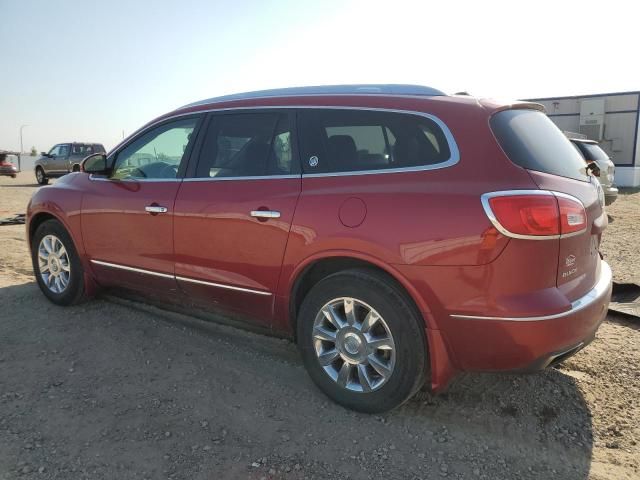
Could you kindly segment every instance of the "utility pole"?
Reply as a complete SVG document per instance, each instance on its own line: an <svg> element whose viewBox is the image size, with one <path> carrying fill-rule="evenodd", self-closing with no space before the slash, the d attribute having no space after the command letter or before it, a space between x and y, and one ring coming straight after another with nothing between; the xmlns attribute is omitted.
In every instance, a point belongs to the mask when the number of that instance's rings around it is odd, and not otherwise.
<svg viewBox="0 0 640 480"><path fill-rule="evenodd" d="M23 151L23 129L30 125L25 124L20 126L20 152L18 156L18 170L21 171L21 155Z"/></svg>

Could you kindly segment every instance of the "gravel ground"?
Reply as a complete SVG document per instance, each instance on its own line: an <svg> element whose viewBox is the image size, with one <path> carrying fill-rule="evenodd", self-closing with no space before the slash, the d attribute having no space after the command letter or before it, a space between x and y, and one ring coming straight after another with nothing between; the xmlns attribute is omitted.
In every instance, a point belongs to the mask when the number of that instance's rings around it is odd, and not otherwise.
<svg viewBox="0 0 640 480"><path fill-rule="evenodd" d="M23 226L0 227L0 409L0 479L139 478L211 479L224 478L269 479L342 478L367 479L472 478L497 479L640 479L640 322L609 316L591 345L557 369L533 375L465 375L444 395L433 397L424 392L396 411L378 417L354 413L329 402L309 381L293 344L109 296L70 308L55 307L42 297L31 275ZM638 226L640 192L622 196L610 209L613 219L602 247L618 281L639 281ZM30 172L15 180L0 177L0 217L23 211L34 188Z"/></svg>

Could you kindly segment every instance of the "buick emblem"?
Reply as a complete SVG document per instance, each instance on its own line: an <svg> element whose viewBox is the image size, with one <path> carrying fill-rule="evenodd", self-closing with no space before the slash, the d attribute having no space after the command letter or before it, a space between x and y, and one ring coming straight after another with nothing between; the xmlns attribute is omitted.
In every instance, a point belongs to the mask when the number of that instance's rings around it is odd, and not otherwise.
<svg viewBox="0 0 640 480"><path fill-rule="evenodd" d="M576 261L576 259L575 255L570 255L566 257L565 262L565 266L569 267L574 265Z"/></svg>
<svg viewBox="0 0 640 480"><path fill-rule="evenodd" d="M312 167L316 167L318 164L319 160L317 156L311 156L309 159L309 165Z"/></svg>

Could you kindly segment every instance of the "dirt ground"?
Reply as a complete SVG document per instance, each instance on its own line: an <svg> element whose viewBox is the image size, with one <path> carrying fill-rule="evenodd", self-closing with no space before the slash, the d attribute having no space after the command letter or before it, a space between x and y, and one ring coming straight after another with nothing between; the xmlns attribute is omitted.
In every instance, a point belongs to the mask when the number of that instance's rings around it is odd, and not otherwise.
<svg viewBox="0 0 640 480"><path fill-rule="evenodd" d="M34 283L22 226L0 226L0 480L19 478L50 479L216 479L223 478L268 479L376 478L385 479L475 478L488 479L639 479L640 469L640 323L609 315L593 344L558 368L533 375L465 375L444 395L433 397L423 392L400 409L376 417L350 412L328 401L308 379L293 343L242 331L113 297L103 297L73 308L59 308L46 301ZM608 210L613 219L602 247L617 280L640 282L640 193L623 194ZM30 171L15 179L0 177L0 217L24 212L30 196L37 187Z"/></svg>

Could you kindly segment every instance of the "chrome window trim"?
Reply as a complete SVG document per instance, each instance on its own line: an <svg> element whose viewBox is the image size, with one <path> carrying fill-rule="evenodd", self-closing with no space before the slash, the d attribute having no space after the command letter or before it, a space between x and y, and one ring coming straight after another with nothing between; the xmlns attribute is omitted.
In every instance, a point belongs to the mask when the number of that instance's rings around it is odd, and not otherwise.
<svg viewBox="0 0 640 480"><path fill-rule="evenodd" d="M600 276L594 287L583 296L572 302L570 310L556 314L542 316L522 317L479 316L473 315L450 314L450 317L461 319L484 320L509 321L520 321L524 322L537 321L543 321L561 318L574 314L592 305L592 303L606 293L611 286L612 282L612 272L610 266L604 261L600 261Z"/></svg>
<svg viewBox="0 0 640 480"><path fill-rule="evenodd" d="M222 177L228 180L247 179L288 178L304 178L344 176L379 174L388 174L434 170L450 167L458 163L460 159L459 149L453 135L446 124L439 118L429 113L411 110L371 107L328 105L315 106L311 105L280 105L276 106L244 106L220 108L212 108L168 115L140 128L129 137L119 144L107 155L108 159L118 153L121 145L161 123L186 116L219 112L224 112L266 110L285 110L308 109L372 111L413 115L426 118L437 124L441 129L447 141L450 152L449 160L432 165L416 166L391 169L381 169L340 172L311 173L288 176L231 177ZM194 181L212 181L215 177L187 177L175 180ZM382 96L389 96L389 94L383 94Z"/></svg>
<svg viewBox="0 0 640 480"><path fill-rule="evenodd" d="M270 296L273 294L270 292L264 291L245 288L232 286L230 285L211 282L190 278L189 277L175 276L176 280L192 283L215 287L225 289L244 292L249 293L260 295Z"/></svg>
<svg viewBox="0 0 640 480"><path fill-rule="evenodd" d="M95 259L90 259L91 263L102 266L117 269L166 278L204 285L225 289L268 296L273 294L270 292L239 287L230 285L204 281L187 277L178 276L171 274L162 273L139 268L122 265Z"/></svg>
<svg viewBox="0 0 640 480"><path fill-rule="evenodd" d="M94 174L90 174L89 179L92 181L115 182L143 182L147 183L170 182L180 182L184 180L181 178L169 178L165 179L155 178L139 178L117 179L112 178L98 177L94 176Z"/></svg>
<svg viewBox="0 0 640 480"><path fill-rule="evenodd" d="M511 238L531 240L548 240L566 238L582 234L588 229L586 227L579 231L567 234L553 235L527 235L512 233L501 225L497 219L490 206L489 201L492 198L505 196L528 195L554 196L567 198L577 202L584 206L581 201L577 198L565 193L546 190L523 189L521 190L509 190L489 192L481 195L481 203L486 215L497 230L504 235Z"/></svg>
<svg viewBox="0 0 640 480"><path fill-rule="evenodd" d="M267 180L290 179L300 179L302 175L298 174L294 174L292 175L279 175L251 176L245 176L223 177L191 177L182 179L185 182L191 182L214 181L219 181L242 180Z"/></svg>

